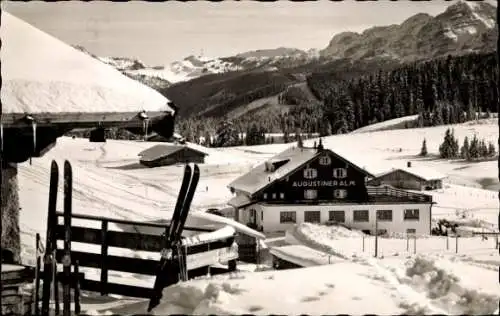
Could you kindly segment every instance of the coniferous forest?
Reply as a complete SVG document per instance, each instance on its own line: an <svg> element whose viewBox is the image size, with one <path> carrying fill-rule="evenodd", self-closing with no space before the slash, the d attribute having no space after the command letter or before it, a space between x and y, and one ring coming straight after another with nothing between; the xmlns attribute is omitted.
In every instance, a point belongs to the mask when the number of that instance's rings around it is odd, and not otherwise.
<svg viewBox="0 0 500 316"><path fill-rule="evenodd" d="M280 99L293 102L288 112L284 113L277 111L252 114L248 114L233 121L233 128L239 133L244 133L254 125L262 133L291 133L298 129L305 133L317 133L324 135L343 133L374 123L410 115L419 115L417 120L408 128L459 123L485 116L490 112L496 112L498 103L496 86L498 82L495 53L484 53L445 58L409 64L390 70L380 70L352 79L340 81L331 78L338 78L338 75L326 72L310 74L307 79L307 86L318 100L310 100L305 96L301 97L297 88L291 93L282 95ZM200 124L197 119L189 119L190 123L180 122L180 133L187 136L203 135L203 131L193 133L196 129L190 128ZM225 119L214 119L216 127ZM233 144L218 144L225 146Z"/></svg>
<svg viewBox="0 0 500 316"><path fill-rule="evenodd" d="M498 83L496 68L496 58L494 53L487 54L471 54L459 57L451 57L407 65L391 71L382 71L358 78L338 83L331 82L325 74L317 75L313 74L308 79L308 85L317 98L323 100L323 115L330 124L332 133L347 132L374 123L409 115L420 114L418 126L430 126L462 122L475 118L476 112L495 112L497 108L497 92L496 87Z"/></svg>

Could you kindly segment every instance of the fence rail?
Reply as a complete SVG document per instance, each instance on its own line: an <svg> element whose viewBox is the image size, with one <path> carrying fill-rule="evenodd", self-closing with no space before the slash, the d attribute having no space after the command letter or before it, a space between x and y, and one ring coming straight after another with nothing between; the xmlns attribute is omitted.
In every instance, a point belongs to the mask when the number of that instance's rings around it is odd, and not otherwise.
<svg viewBox="0 0 500 316"><path fill-rule="evenodd" d="M118 224L135 226L139 227L160 228L165 229L169 227L169 224L163 224L151 222L141 222L133 221L118 219L107 218L98 216L87 215L81 214L72 214L71 217L75 219L89 220L101 222L105 221L109 223L113 223ZM215 229L196 227L189 227L187 226L183 229L187 231L210 232ZM56 212L57 217L64 217L64 214L60 212Z"/></svg>

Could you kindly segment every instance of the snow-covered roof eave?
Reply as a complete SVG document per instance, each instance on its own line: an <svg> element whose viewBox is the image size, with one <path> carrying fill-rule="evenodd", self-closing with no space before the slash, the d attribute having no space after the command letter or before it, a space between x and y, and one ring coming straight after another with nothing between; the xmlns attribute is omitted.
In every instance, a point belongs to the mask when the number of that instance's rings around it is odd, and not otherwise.
<svg viewBox="0 0 500 316"><path fill-rule="evenodd" d="M2 113L5 118L1 122L5 124L27 114L34 115L39 118L39 123L71 116L76 117L88 115L85 120L110 120L109 116L119 117L119 122L142 112L147 113L148 118L158 117L166 114L175 115L175 106L166 98L158 92L124 75L115 69L28 24L3 10L0 33L3 43L0 53L2 62Z"/></svg>

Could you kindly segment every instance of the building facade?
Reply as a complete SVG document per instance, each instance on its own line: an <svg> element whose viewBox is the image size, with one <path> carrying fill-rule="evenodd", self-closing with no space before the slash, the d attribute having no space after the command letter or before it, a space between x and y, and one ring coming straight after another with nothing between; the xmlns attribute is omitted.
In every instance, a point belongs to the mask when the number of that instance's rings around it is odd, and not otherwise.
<svg viewBox="0 0 500 316"><path fill-rule="evenodd" d="M374 176L331 151L318 146L320 148L305 148L293 147L279 154L232 182L229 187L236 196L227 203L235 208L235 219L250 226L265 232L283 231L298 223L306 222L325 223L334 221L350 227L375 233L375 222L377 218L379 232L430 234L432 197L427 195L413 193L387 186L379 187L371 187L366 183Z"/></svg>
<svg viewBox="0 0 500 316"><path fill-rule="evenodd" d="M141 164L150 167L166 166L181 163L204 163L205 157L207 154L188 146L176 145L168 145L158 144L144 151L139 154Z"/></svg>
<svg viewBox="0 0 500 316"><path fill-rule="evenodd" d="M431 169L419 167L412 167L410 162L406 168L402 168L394 169L376 176L376 177L370 180L368 184L377 186L382 185L389 185L397 188L409 190L419 190L417 191L443 189L443 180L447 177Z"/></svg>
<svg viewBox="0 0 500 316"><path fill-rule="evenodd" d="M279 205L259 202L248 206L241 209L239 221L243 223L253 223L258 228L265 232L285 231L295 224L306 222L315 223L323 223L334 222L369 233L374 234L377 225L379 233L404 233L430 234L431 226L431 203L379 203L357 204L329 203L314 205L283 204ZM374 223L378 212L378 224Z"/></svg>

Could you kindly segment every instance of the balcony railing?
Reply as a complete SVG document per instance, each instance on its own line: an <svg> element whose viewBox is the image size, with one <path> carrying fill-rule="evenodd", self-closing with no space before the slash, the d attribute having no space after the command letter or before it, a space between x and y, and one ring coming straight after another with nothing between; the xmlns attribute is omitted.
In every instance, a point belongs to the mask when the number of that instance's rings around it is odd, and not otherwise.
<svg viewBox="0 0 500 316"><path fill-rule="evenodd" d="M394 197L406 199L413 201L426 202L432 202L432 196L421 194L410 192L403 190L398 189L388 186L381 187L367 187L367 192L370 197L383 196Z"/></svg>

